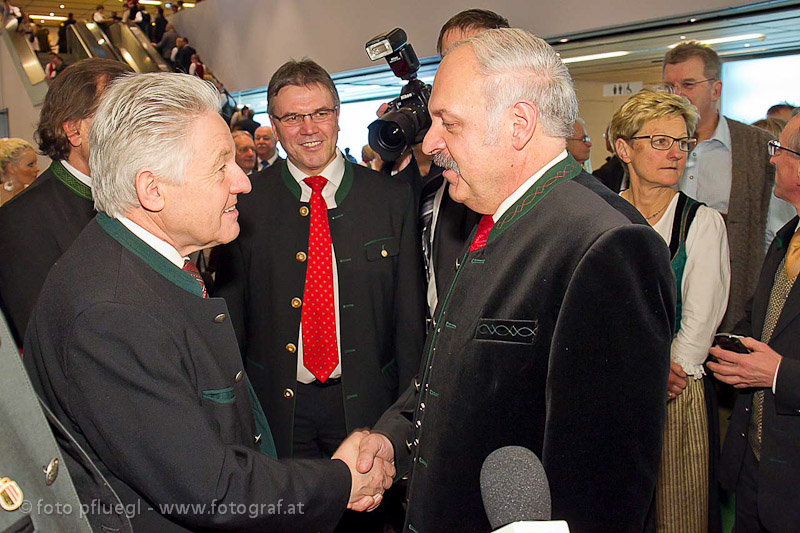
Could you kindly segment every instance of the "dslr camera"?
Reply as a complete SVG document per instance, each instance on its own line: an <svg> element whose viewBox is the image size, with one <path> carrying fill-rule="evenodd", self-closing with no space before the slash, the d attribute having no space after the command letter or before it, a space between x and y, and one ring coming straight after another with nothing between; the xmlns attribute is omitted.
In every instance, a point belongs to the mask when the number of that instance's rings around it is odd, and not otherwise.
<svg viewBox="0 0 800 533"><path fill-rule="evenodd" d="M414 144L421 142L431 125L431 119L428 109L428 103L432 87L418 79L417 74L420 64L412 45L408 43L406 33L399 27L370 39L366 44L366 53L373 62L384 57L396 76L409 82L402 88L400 96L388 103L389 109L386 113L369 125L369 144L373 150L379 154L384 161L395 161L403 152Z"/></svg>

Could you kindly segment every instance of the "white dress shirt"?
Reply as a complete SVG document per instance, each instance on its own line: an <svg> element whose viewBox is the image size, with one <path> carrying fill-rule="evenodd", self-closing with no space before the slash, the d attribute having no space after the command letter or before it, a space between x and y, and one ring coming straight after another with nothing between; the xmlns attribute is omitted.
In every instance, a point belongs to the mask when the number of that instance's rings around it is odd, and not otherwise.
<svg viewBox="0 0 800 533"><path fill-rule="evenodd" d="M328 180L322 191L322 196L329 210L337 207L335 195L342 181L345 169L345 162L341 152L337 149L335 158L323 171L318 174ZM335 247L332 241L332 269L336 336L337 344L338 364L329 377L334 379L341 377L341 343L339 301L338 274ZM297 354L297 382L308 384L317 379L305 366L303 362L303 334L301 321L298 339ZM291 161L287 159L288 169L292 176L298 183L301 189L301 202L310 202L312 190L303 180L311 175L306 174L294 165Z"/></svg>
<svg viewBox="0 0 800 533"><path fill-rule="evenodd" d="M705 373L702 365L706 359L716 331L725 313L728 301L730 281L730 262L726 228L721 215L709 207L699 206L686 238L686 262L681 283L682 312L680 328L671 345L671 360L679 364L688 375L699 380ZM673 222L679 195L675 194L661 218L653 227L669 246L671 242Z"/></svg>
<svg viewBox="0 0 800 533"><path fill-rule="evenodd" d="M178 251L170 244L154 235L131 220L123 216L118 216L117 219L136 236L180 269L182 269L185 262L188 257L182 257Z"/></svg>

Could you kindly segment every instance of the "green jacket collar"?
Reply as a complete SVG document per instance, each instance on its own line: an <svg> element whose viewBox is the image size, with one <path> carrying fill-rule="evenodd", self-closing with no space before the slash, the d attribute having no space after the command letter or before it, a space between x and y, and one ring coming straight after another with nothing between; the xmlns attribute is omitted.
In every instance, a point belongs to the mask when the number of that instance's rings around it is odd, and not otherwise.
<svg viewBox="0 0 800 533"><path fill-rule="evenodd" d="M493 227L487 239L487 243L492 241L508 228L519 220L559 184L569 180L581 173L582 168L570 154L564 159L558 162L540 177L517 202L507 209L501 218Z"/></svg>
<svg viewBox="0 0 800 533"><path fill-rule="evenodd" d="M91 188L74 176L58 161L52 161L49 169L60 182L77 195L89 201L93 200Z"/></svg>
<svg viewBox="0 0 800 533"><path fill-rule="evenodd" d="M337 190L335 195L336 205L341 207L342 203L352 188L354 171L352 162L345 160L344 173L342 181ZM300 186L291 174L288 168L288 163L285 159L281 164L281 175L283 182L295 198L300 202L302 195L302 191Z"/></svg>
<svg viewBox="0 0 800 533"><path fill-rule="evenodd" d="M106 233L139 258L159 274L174 284L183 289L202 298L203 294L202 287L195 278L175 265L132 233L119 221L102 212L98 212L96 218L97 222Z"/></svg>

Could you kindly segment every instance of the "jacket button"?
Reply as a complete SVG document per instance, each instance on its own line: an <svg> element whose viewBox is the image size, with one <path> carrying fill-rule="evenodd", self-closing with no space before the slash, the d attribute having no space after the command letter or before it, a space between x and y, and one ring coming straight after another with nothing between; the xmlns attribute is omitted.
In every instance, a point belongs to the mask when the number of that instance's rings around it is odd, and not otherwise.
<svg viewBox="0 0 800 533"><path fill-rule="evenodd" d="M299 251L301 252L297 252L296 256L296 260L299 262L305 262L307 258L307 254L305 252Z"/></svg>
<svg viewBox="0 0 800 533"><path fill-rule="evenodd" d="M380 255L385 258L388 257L388 251L384 249L382 251L381 249Z"/></svg>
<svg viewBox="0 0 800 533"><path fill-rule="evenodd" d="M288 388L284 390L283 393L284 398L290 399L294 397L294 392L292 389Z"/></svg>
<svg viewBox="0 0 800 533"><path fill-rule="evenodd" d="M291 301L291 306L294 308L300 308L302 304L302 300L299 298L293 298Z"/></svg>
<svg viewBox="0 0 800 533"><path fill-rule="evenodd" d="M309 208L306 206L301 206L299 210L300 215L304 217L309 215Z"/></svg>
<svg viewBox="0 0 800 533"><path fill-rule="evenodd" d="M295 353L297 349L296 345L292 343L287 343L285 347L286 351L290 353Z"/></svg>
<svg viewBox="0 0 800 533"><path fill-rule="evenodd" d="M746 438L746 434L743 432L739 435L743 438Z"/></svg>
<svg viewBox="0 0 800 533"><path fill-rule="evenodd" d="M422 424L421 420L417 419L415 423L416 427L419 428L423 425Z"/></svg>
<svg viewBox="0 0 800 533"><path fill-rule="evenodd" d="M223 313L221 313L214 317L214 322L217 323L221 323L225 321L227 317L227 315Z"/></svg>
<svg viewBox="0 0 800 533"><path fill-rule="evenodd" d="M425 410L425 404L424 402L420 402L419 407L419 411L421 412Z"/></svg>
<svg viewBox="0 0 800 533"><path fill-rule="evenodd" d="M417 377L415 377L414 380L414 387L416 392L419 392L421 387L421 383L419 381Z"/></svg>
<svg viewBox="0 0 800 533"><path fill-rule="evenodd" d="M237 383L241 382L241 381L243 377L243 371L240 370L235 376L235 382Z"/></svg>
<svg viewBox="0 0 800 533"><path fill-rule="evenodd" d="M55 481L58 475L59 467L59 462L58 458L54 457L47 465L43 467L43 471L45 475L45 481L47 486L52 485Z"/></svg>

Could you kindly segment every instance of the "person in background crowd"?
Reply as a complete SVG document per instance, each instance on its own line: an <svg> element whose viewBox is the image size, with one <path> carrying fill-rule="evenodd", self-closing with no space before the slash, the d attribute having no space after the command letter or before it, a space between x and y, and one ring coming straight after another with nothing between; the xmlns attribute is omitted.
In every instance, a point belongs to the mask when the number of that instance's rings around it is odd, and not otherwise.
<svg viewBox="0 0 800 533"><path fill-rule="evenodd" d="M252 137L249 132L243 130L233 131L233 137L236 151L235 156L235 162L242 170L247 175L252 174L255 168L256 158L255 145Z"/></svg>
<svg viewBox="0 0 800 533"><path fill-rule="evenodd" d="M45 67L45 74L48 84L67 67L63 64L63 60L59 54L51 52L51 59Z"/></svg>
<svg viewBox="0 0 800 533"><path fill-rule="evenodd" d="M191 62L191 56L196 54L196 50L191 46L189 44L189 39L186 37L179 37L176 42L177 51L174 58L175 67L177 72L188 73Z"/></svg>
<svg viewBox="0 0 800 533"><path fill-rule="evenodd" d="M242 117L234 126L234 130L241 130L246 131L251 135L251 139L254 136L255 132L261 125L260 123L253 120L255 113L255 109L247 109L245 113L244 109L242 113Z"/></svg>
<svg viewBox="0 0 800 533"><path fill-rule="evenodd" d="M383 161L379 155L367 144L362 147L362 165L372 169L376 171L381 171L383 166Z"/></svg>
<svg viewBox="0 0 800 533"><path fill-rule="evenodd" d="M749 353L736 353L716 346L709 351L715 360L706 364L717 378L739 390L722 452L720 480L725 487L735 491L735 532L795 532L800 521L800 493L797 482L800 477L800 361L800 292L794 288L800 268L800 234L796 215L777 234L767 254L751 307L745 319L736 326L734 332L747 337L740 339ZM775 169L775 194L800 211L800 116L790 120L777 141L770 141L768 149Z"/></svg>
<svg viewBox="0 0 800 533"><path fill-rule="evenodd" d="M191 62L188 74L196 76L204 80L205 72L205 67L200 59L198 54L193 54L191 57Z"/></svg>
<svg viewBox="0 0 800 533"><path fill-rule="evenodd" d="M105 59L93 58L79 61L67 68L54 80L45 97L35 135L41 152L53 161L37 180L36 186L28 188L12 202L0 207L0 228L13 228L13 231L0 231L0 298L6 307L6 315L17 343L21 348L26 327L38 294L51 267L66 250L94 215L89 164L89 131L100 96L111 80L131 70L124 63Z"/></svg>
<svg viewBox="0 0 800 533"><path fill-rule="evenodd" d="M567 138L567 150L575 159L587 172L591 173L591 169L590 152L592 145L591 141L586 131L586 125L582 118L577 118L574 123L571 136Z"/></svg>
<svg viewBox="0 0 800 533"><path fill-rule="evenodd" d="M258 157L257 166L258 172L274 164L278 161L279 157L276 150L276 142L272 128L268 126L260 126L255 131L254 139L255 143L255 150Z"/></svg>
<svg viewBox="0 0 800 533"><path fill-rule="evenodd" d="M665 412L665 394L675 313L675 285L666 245L633 207L585 172L564 148L577 114L577 100L567 67L547 42L519 29L492 29L450 46L436 74L429 106L433 122L422 146L445 171L452 197L483 214L446 296L438 306L418 375L396 404L383 415L362 442L359 469L368 471L373 457L394 458L399 477L410 470L409 500L404 531L489 531L491 527L481 499L480 470L487 455L501 447L518 444L540 457L549 482L553 519L566 520L572 533L650 531Z"/></svg>
<svg viewBox="0 0 800 533"><path fill-rule="evenodd" d="M672 269L678 285L675 333L671 347L670 373L666 389L667 406L661 462L656 490L657 531L661 533L722 531L717 502L713 506L715 516L709 517L710 497L717 498L716 468L710 472L710 463L716 465L719 446L718 418L706 415L717 410L713 385L705 376L704 364L715 333L725 312L729 290L730 274L729 254L725 226L721 215L675 189L695 140L692 136L699 116L688 100L673 94L643 90L630 97L612 119L610 137L626 170L630 187L621 193L658 233L670 249Z"/></svg>
<svg viewBox="0 0 800 533"><path fill-rule="evenodd" d="M92 16L92 20L99 25L105 28L109 24L113 22L113 19L106 18L104 12L104 7L102 4L98 4L96 9Z"/></svg>
<svg viewBox="0 0 800 533"><path fill-rule="evenodd" d="M762 129L768 132L776 138L780 137L782 131L786 125L787 121L773 116L765 119L761 119L753 123L752 126Z"/></svg>
<svg viewBox="0 0 800 533"><path fill-rule="evenodd" d="M609 138L609 133L610 123L603 135L606 149L611 155L606 158L606 162L599 168L591 173L605 185L614 192L619 193L622 189L625 173L625 169L619 158L616 154Z"/></svg>
<svg viewBox="0 0 800 533"><path fill-rule="evenodd" d="M69 41L67 37L67 30L68 26L73 25L77 22L74 18L74 13L68 13L68 17L66 21L62 22L59 26L58 33L58 42L57 44L59 53L64 53L68 54L72 52L69 47Z"/></svg>
<svg viewBox="0 0 800 533"><path fill-rule="evenodd" d="M156 6L157 14L152 24L151 41L156 42L156 43L160 42L167 28L168 22L164 15L164 10L162 6Z"/></svg>
<svg viewBox="0 0 800 533"><path fill-rule="evenodd" d="M731 259L731 283L728 307L720 331L729 331L744 316L746 303L754 292L765 250L777 230L791 217L791 206L773 196L774 172L763 147L772 137L764 131L722 116L717 109L722 89L720 58L716 52L707 45L692 41L679 44L666 53L662 65L662 79L675 93L688 99L697 109L700 115L695 136L699 142L689 156L678 188L687 195L722 213L726 221Z"/></svg>
<svg viewBox="0 0 800 533"><path fill-rule="evenodd" d="M783 120L784 122L788 122L792 118L793 114L797 107L787 102L784 102L771 106L767 112L767 118L775 118Z"/></svg>
<svg viewBox="0 0 800 533"><path fill-rule="evenodd" d="M287 160L269 167L253 180L253 192L239 200L241 235L230 244L217 248L216 295L226 298L254 389L264 406L275 437L279 457L309 458L329 457L347 434L355 428L371 426L418 371L424 332L424 313L419 251L412 191L407 184L348 162L337 148L340 97L332 80L323 68L309 59L284 63L272 76L268 85L268 110L276 137L287 154ZM367 517L346 516L339 531L383 531L383 515ZM382 505L381 514L395 508Z"/></svg>
<svg viewBox="0 0 800 533"><path fill-rule="evenodd" d="M164 73L124 76L113 82L101 101L91 129L91 163L98 214L55 265L44 286L27 332L24 362L35 390L76 441L60 443L68 463L79 446L104 473L107 490L117 494L131 519L125 531L150 532L226 531L237 532L330 530L349 505L361 511L375 507L395 470L389 462L363 476L354 469L358 446L364 432L353 432L329 458L307 461L277 460L270 428L245 372L224 300L209 297L188 256L198 250L232 240L238 235L237 195L250 191L249 179L235 166L232 136L220 116L216 90L195 77ZM77 492L95 531L108 531L106 509L112 501L86 489L93 476L69 463ZM165 125L181 124L179 131Z"/></svg>
<svg viewBox="0 0 800 533"><path fill-rule="evenodd" d="M242 118L246 117L249 107L245 104L240 110L236 110L231 117L230 124L231 129L234 130L237 124Z"/></svg>
<svg viewBox="0 0 800 533"><path fill-rule="evenodd" d="M176 45L176 42L179 37L172 24L168 23L165 27L165 31L159 41L151 43L164 59L171 68L174 66L172 59L172 52Z"/></svg>
<svg viewBox="0 0 800 533"><path fill-rule="evenodd" d="M35 148L25 140L17 138L2 138L0 142L0 206L6 203L32 183L37 177L39 170ZM13 228L6 227L7 232Z"/></svg>

